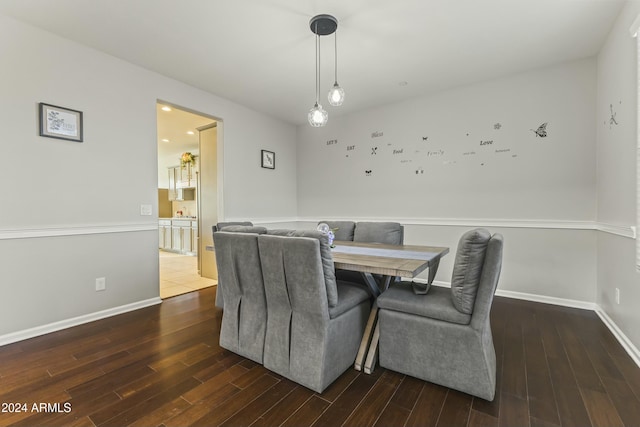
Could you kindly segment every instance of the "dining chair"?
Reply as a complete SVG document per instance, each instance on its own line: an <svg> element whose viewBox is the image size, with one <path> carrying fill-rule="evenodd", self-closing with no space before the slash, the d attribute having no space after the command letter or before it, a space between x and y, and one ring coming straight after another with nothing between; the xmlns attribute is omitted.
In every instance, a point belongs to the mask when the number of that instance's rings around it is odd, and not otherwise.
<svg viewBox="0 0 640 427"><path fill-rule="evenodd" d="M258 246L258 233L265 233L266 229L262 227L244 227L234 226L213 234L218 272L219 281L218 288L224 300L224 307L219 342L221 347L248 358L262 364L264 347L265 329L267 312L263 278Z"/></svg>
<svg viewBox="0 0 640 427"><path fill-rule="evenodd" d="M464 234L459 241L452 277L451 288L432 286L425 295L416 295L410 282L395 283L377 299L379 310L379 360L382 367L470 394L491 401L495 396L496 373L496 361L490 323L490 310L502 267L503 237L499 234L491 235L486 229L475 229Z"/></svg>
<svg viewBox="0 0 640 427"><path fill-rule="evenodd" d="M266 368L291 380L320 393L354 363L370 310L371 301L368 293L361 287L335 280L333 261L327 236L317 231L303 230L296 231L278 230L269 230L269 234L257 236L267 301L267 319L263 363Z"/></svg>
<svg viewBox="0 0 640 427"><path fill-rule="evenodd" d="M353 240L357 242L376 243L399 245L403 245L404 228L400 223L394 222L357 222L355 227Z"/></svg>

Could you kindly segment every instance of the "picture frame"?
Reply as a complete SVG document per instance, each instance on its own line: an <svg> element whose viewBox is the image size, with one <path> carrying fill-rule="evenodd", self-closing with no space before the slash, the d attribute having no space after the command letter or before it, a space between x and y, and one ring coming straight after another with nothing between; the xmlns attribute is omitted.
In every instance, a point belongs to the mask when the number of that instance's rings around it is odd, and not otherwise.
<svg viewBox="0 0 640 427"><path fill-rule="evenodd" d="M83 142L83 115L82 111L75 110L45 103L39 103L39 135L45 137L60 139L78 142Z"/></svg>
<svg viewBox="0 0 640 427"><path fill-rule="evenodd" d="M271 169L275 169L275 152L270 151L266 150L261 150L261 167L264 168Z"/></svg>

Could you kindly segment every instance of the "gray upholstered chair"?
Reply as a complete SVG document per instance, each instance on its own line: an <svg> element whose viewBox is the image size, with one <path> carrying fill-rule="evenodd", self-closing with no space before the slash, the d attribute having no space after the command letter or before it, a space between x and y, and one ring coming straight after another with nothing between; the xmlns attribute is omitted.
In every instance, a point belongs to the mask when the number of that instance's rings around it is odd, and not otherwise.
<svg viewBox="0 0 640 427"><path fill-rule="evenodd" d="M432 286L426 295L415 295L410 283L402 282L393 285L377 299L379 309L379 353L380 365L389 369L458 390L488 400L493 400L495 394L496 374L496 360L490 324L490 311L502 264L503 239L500 234L491 235L486 229L477 229L465 233L459 241L453 272L451 289Z"/></svg>
<svg viewBox="0 0 640 427"><path fill-rule="evenodd" d="M360 287L335 280L333 262L327 236L317 231L279 231L269 230L269 234L259 236L258 240L267 300L267 323L263 363L266 368L317 392L321 392L354 363L370 310L371 301L367 292Z"/></svg>
<svg viewBox="0 0 640 427"><path fill-rule="evenodd" d="M319 221L318 224L322 223L326 223L331 229L335 230L334 232L335 240L348 241L354 241L355 222L351 221Z"/></svg>
<svg viewBox="0 0 640 427"><path fill-rule="evenodd" d="M358 222L355 228L353 240L357 242L390 244L399 245L403 245L404 229L401 224L394 222Z"/></svg>
<svg viewBox="0 0 640 427"><path fill-rule="evenodd" d="M213 237L216 249L216 259L218 267L219 284L218 289L224 300L224 308L219 342L222 347L262 364L266 319L266 301L262 271L258 247L258 232L263 233L267 231L262 227L245 227L241 230L232 231L236 227L228 227L226 231L214 232Z"/></svg>
<svg viewBox="0 0 640 427"><path fill-rule="evenodd" d="M253 222L245 221L243 222L220 222L213 226L212 227L212 232L221 231L222 228L239 226L248 227L253 226ZM222 294L220 290L220 279L218 276L218 284L216 288L216 298L215 305L220 308L224 308L224 299ZM236 229L237 232L240 229ZM215 241L214 243L214 249L215 247Z"/></svg>

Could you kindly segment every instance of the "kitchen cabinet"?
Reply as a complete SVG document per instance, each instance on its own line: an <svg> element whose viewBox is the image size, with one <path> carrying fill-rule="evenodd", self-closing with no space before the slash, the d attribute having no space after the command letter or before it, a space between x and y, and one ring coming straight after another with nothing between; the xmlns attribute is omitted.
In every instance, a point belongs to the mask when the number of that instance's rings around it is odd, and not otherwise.
<svg viewBox="0 0 640 427"><path fill-rule="evenodd" d="M196 223L195 221L185 220L177 220L172 220L171 228L172 244L171 248L175 251L182 253L186 253L190 254L195 253L194 248L194 241L195 241L192 228L192 222ZM197 230L196 235L197 237Z"/></svg>
<svg viewBox="0 0 640 427"><path fill-rule="evenodd" d="M176 188L191 188L196 187L197 170L196 166L190 163L188 163L183 166L177 167L176 176L177 177L176 184Z"/></svg>
<svg viewBox="0 0 640 427"><path fill-rule="evenodd" d="M171 244L171 219L159 219L159 249L171 249L172 245Z"/></svg>
<svg viewBox="0 0 640 427"><path fill-rule="evenodd" d="M197 184L197 172L195 167L190 164L186 164L184 167L178 166L168 168L169 183L168 196L170 201L187 200L195 200L195 188Z"/></svg>

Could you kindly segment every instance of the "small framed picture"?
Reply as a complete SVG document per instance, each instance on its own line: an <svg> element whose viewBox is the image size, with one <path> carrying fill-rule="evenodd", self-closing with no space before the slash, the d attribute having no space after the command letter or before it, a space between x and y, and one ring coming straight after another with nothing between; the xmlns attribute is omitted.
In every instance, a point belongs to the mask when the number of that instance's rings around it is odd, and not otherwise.
<svg viewBox="0 0 640 427"><path fill-rule="evenodd" d="M270 151L265 150L261 150L261 164L262 168L275 169L275 153Z"/></svg>
<svg viewBox="0 0 640 427"><path fill-rule="evenodd" d="M40 136L67 140L79 142L83 142L83 112L66 108L43 103L39 103Z"/></svg>

